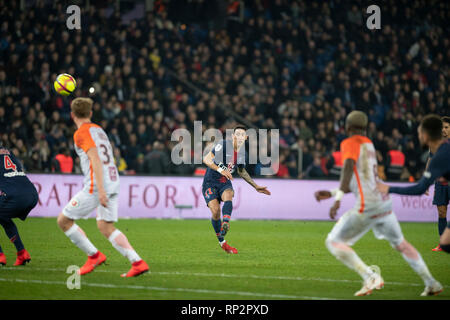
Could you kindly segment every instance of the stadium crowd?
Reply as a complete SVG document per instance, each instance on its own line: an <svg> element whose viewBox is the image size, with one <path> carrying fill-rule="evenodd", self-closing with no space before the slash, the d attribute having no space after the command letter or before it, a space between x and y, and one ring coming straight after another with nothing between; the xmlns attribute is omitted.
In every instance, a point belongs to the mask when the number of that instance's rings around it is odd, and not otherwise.
<svg viewBox="0 0 450 320"><path fill-rule="evenodd" d="M425 165L427 152L420 148L416 135L417 124L426 113L449 115L450 111L450 16L449 3L431 0L386 0L381 7L381 30L369 30L366 25L368 3L339 0L325 2L300 0L253 1L226 1L225 19L213 19L221 1L154 1L153 10L124 24L117 10L110 14L110 3L105 0L103 6L82 8L82 30L68 30L66 26L67 13L62 3L48 5L43 0L25 10L20 10L18 1L0 0L0 143L13 149L29 172L80 173L79 158L75 156L72 136L75 128L70 119L70 100L78 96L90 96L94 100L93 121L104 127L114 145L114 154L119 170L124 174L193 174L199 165L173 165L170 160L172 130L179 128L193 129L194 121L202 121L204 128L232 128L239 120L237 114L253 127L280 130L280 169L275 176L285 178L311 178L338 177L340 164L339 144L345 137L344 122L347 112L357 109L369 114L368 136L375 142L379 164L379 174L390 179L418 179ZM71 97L58 96L53 89L53 82L59 73L69 73L77 79L77 89ZM251 174L259 174L259 164L251 167Z"/></svg>

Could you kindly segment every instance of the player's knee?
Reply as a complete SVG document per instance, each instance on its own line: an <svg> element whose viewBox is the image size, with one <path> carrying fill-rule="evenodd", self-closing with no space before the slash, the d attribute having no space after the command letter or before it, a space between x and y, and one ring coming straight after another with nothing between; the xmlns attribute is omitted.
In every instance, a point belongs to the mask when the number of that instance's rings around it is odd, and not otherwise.
<svg viewBox="0 0 450 320"><path fill-rule="evenodd" d="M325 245L331 253L332 251L333 253L333 249L336 241L335 240L332 236L328 235L325 241Z"/></svg>
<svg viewBox="0 0 450 320"><path fill-rule="evenodd" d="M440 244L441 249L446 252L449 253L450 253L450 244Z"/></svg>
<svg viewBox="0 0 450 320"><path fill-rule="evenodd" d="M398 244L390 244L398 251L404 253L409 250L411 250L411 245L405 240L404 240Z"/></svg>
<svg viewBox="0 0 450 320"><path fill-rule="evenodd" d="M98 228L101 233L107 238L110 236L115 229L115 228L112 222L102 221L104 220L98 220L97 223Z"/></svg>
<svg viewBox="0 0 450 320"><path fill-rule="evenodd" d="M64 231L68 229L71 225L72 220L71 220L66 217L65 217L61 212L57 218L57 223L60 228Z"/></svg>

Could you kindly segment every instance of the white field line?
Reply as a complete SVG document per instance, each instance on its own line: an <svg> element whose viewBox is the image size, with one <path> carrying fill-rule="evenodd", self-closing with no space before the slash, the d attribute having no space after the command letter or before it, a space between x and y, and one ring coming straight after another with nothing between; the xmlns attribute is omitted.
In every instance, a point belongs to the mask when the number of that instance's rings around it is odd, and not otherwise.
<svg viewBox="0 0 450 320"><path fill-rule="evenodd" d="M184 288L171 288L148 286L124 285L120 285L96 283L91 283L81 282L81 286L99 287L103 288L126 289L140 290L159 291L167 291L184 292L206 294L212 294L235 295L250 297L270 298L289 299L321 300L336 300L332 298L322 297L302 296L278 294L261 293L257 292L232 291L200 289ZM33 280L21 279L10 279L0 278L0 282L10 282L27 283L51 285L60 285L67 286L66 282L62 281Z"/></svg>
<svg viewBox="0 0 450 320"><path fill-rule="evenodd" d="M148 274L157 275L168 275L181 276L204 277L212 277L235 278L249 278L253 279L274 280L303 281L310 281L333 282L353 283L357 283L361 284L362 280L333 279L321 278L309 278L286 276L273 276L251 275L228 274L220 273L201 273L179 272L156 272L152 271ZM6 267L2 266L0 270L35 270L44 271L65 272L65 269L49 268L39 268L19 267ZM415 283L397 282L386 282L385 280L385 284L392 285L406 286L417 287L423 287L424 284ZM107 273L116 273L120 275L121 271L115 270L105 270L97 268L94 272L96 273L100 272ZM444 288L450 288L450 285L443 285ZM122 274L124 271L122 269Z"/></svg>

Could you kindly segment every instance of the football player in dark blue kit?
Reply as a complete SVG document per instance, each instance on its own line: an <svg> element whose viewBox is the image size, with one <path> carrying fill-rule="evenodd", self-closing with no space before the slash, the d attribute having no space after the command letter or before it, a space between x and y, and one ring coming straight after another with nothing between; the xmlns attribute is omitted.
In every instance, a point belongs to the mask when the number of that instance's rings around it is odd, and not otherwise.
<svg viewBox="0 0 450 320"><path fill-rule="evenodd" d="M438 215L438 228L439 238L443 233L447 225L447 217L446 219L447 212L447 208L450 201L450 189L448 181L436 181L434 185L433 205L437 205ZM450 139L450 117L444 116L443 118L442 116L443 128L442 134L445 139ZM438 246L432 249L432 251L443 251L439 244ZM431 151L430 153L425 171L427 171L428 166L430 161L432 157Z"/></svg>
<svg viewBox="0 0 450 320"><path fill-rule="evenodd" d="M435 181L444 182L450 181L450 141L442 136L443 124L439 116L433 115L427 115L422 121L418 129L418 134L420 143L429 147L430 151L433 155L429 163L429 165L423 176L417 183L409 187L394 187L379 183L377 188L383 193L394 193L406 195L423 195L427 190ZM450 253L450 224L448 224L440 239L440 246L444 252Z"/></svg>
<svg viewBox="0 0 450 320"><path fill-rule="evenodd" d="M237 254L237 249L230 246L223 238L230 229L230 222L232 210L232 201L234 194L233 188L231 182L234 169L237 168L237 173L254 188L257 192L270 195L270 191L266 187L258 186L253 180L245 169L246 160L246 156L244 144L247 138L245 126L238 126L233 129L232 140L220 140L209 153L204 157L203 161L208 167L203 182L202 189L202 193L208 206L211 210L212 216L211 222L222 249L228 253ZM223 216L223 223L221 220L221 213L220 202L224 202L222 210Z"/></svg>
<svg viewBox="0 0 450 320"><path fill-rule="evenodd" d="M38 201L38 194L35 187L25 175L22 165L12 152L5 148L0 146L0 224L4 229L9 239L15 246L17 250L17 257L14 266L24 265L32 259L23 244L16 226L12 219L17 218L25 220L29 213L36 205ZM0 246L0 265L6 265L6 258Z"/></svg>

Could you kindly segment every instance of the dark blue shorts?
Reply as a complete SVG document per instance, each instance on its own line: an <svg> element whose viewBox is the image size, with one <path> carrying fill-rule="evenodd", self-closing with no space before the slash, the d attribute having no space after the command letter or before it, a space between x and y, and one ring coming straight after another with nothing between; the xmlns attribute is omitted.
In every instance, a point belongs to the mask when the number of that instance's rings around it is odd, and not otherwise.
<svg viewBox="0 0 450 320"><path fill-rule="evenodd" d="M38 194L35 188L27 188L23 190L19 193L15 192L8 193L8 190L2 191L0 195L0 219L19 218L24 221L30 212L36 205L38 201Z"/></svg>
<svg viewBox="0 0 450 320"><path fill-rule="evenodd" d="M221 198L222 194L225 190L229 189L233 190L231 182L228 181L227 183L204 183L202 186L202 193L207 205L211 200L218 199L219 203L221 202Z"/></svg>
<svg viewBox="0 0 450 320"><path fill-rule="evenodd" d="M450 198L450 187L447 185L442 185L439 183L435 183L435 187L433 201L433 205L440 206L446 206L449 204Z"/></svg>

